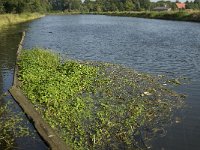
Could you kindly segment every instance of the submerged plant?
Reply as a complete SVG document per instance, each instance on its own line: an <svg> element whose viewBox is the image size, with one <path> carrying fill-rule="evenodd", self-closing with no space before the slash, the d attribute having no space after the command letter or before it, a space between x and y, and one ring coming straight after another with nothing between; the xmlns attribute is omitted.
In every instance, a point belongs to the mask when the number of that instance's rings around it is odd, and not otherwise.
<svg viewBox="0 0 200 150"><path fill-rule="evenodd" d="M163 86L161 82L163 79L146 74L140 73L122 66L112 64L96 62L85 62L70 60L66 60L65 62L61 62L58 56L46 50L35 49L31 50L24 50L20 56L20 60L18 64L20 69L18 76L21 83L21 88L43 117L54 129L58 131L63 139L75 149L142 149L147 147L146 143L164 127L170 122L174 110L182 106L182 99L180 95Z"/></svg>
<svg viewBox="0 0 200 150"><path fill-rule="evenodd" d="M1 104L0 107L0 147L3 149L9 149L13 147L14 146L14 142L16 138L24 137L29 135L29 131L27 127L22 124L22 117L18 114L14 113L10 108L11 103L6 103L8 104Z"/></svg>

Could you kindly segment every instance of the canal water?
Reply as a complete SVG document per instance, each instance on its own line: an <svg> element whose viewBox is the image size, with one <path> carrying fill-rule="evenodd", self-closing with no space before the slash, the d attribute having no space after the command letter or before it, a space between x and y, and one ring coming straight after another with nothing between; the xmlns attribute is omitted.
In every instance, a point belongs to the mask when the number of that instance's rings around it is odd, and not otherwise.
<svg viewBox="0 0 200 150"><path fill-rule="evenodd" d="M188 79L190 83L174 88L179 92L187 94L186 102L187 106L184 110L177 112L178 122L167 128L167 131L165 136L154 138L152 150L196 150L200 148L200 23L159 20L122 17L117 17L94 15L73 15L71 16L48 16L30 24L24 44L25 48L40 47L51 49L64 55L71 58L83 60L91 60L115 63L127 66L143 72L148 72L152 74L160 74L169 76L174 78L179 77L184 77Z"/></svg>
<svg viewBox="0 0 200 150"><path fill-rule="evenodd" d="M22 33L22 31L26 29L27 25L23 24L14 26L10 26L6 28L0 30L0 95L1 95L9 90L8 89L12 86L13 80L13 76L16 58L16 53L18 45L21 39ZM24 149L33 150L43 150L47 149L47 147L36 132L34 128L31 123L27 120L26 116L22 114L22 112L21 108L16 104L13 98L9 95L1 99L0 100L0 105L3 106L8 103L12 103L13 104L9 105L9 109L16 114L21 114L20 116L21 116L23 120L21 123L22 123L24 127L28 128L31 136L21 137L22 138L12 137L15 139L14 144L12 148L8 148L5 144L0 144L0 150L6 150L4 149L14 150L21 149L26 150ZM5 114L9 116L13 114L14 113L10 114ZM13 136L11 131L11 136Z"/></svg>

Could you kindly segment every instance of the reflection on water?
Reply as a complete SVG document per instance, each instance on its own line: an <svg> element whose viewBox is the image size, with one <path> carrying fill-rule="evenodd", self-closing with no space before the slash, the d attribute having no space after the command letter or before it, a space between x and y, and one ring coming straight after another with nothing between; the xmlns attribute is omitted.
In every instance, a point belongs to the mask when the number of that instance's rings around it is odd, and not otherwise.
<svg viewBox="0 0 200 150"><path fill-rule="evenodd" d="M21 25L17 26L12 26L0 30L0 95L1 95L5 92L11 87L13 80L13 75L16 58L16 53L18 44L21 39L21 32L25 29L25 25ZM26 116L22 115L24 120L23 122L25 126L29 128L31 133L33 133L33 137L15 138L14 148L12 149L26 149L33 150L37 149L40 150L47 149L46 145L44 143L40 138L35 132L35 130L31 124L27 122ZM1 99L0 100L0 104L1 106L6 104L6 103L10 102L14 103L10 106L10 108L13 112L18 114L22 112L18 105L15 102L10 95L9 95ZM0 150L6 149L5 145L0 145ZM8 114L6 115L10 115L12 114ZM11 135L12 137L12 133L10 133Z"/></svg>
<svg viewBox="0 0 200 150"><path fill-rule="evenodd" d="M93 60L110 62L122 64L133 68L137 70L159 74L166 74L173 77L182 76L189 78L191 81L191 84L179 86L176 90L188 95L187 99L186 99L188 106L185 110L178 112L177 117L180 118L180 122L168 128L166 136L155 139L152 149L181 150L194 150L199 149L200 145L200 83L200 24L198 23L146 19L122 17L118 17L85 15L77 15L73 16L48 16L32 23L25 41L25 47L30 48L35 46L53 49L62 54L67 55L72 58L86 60Z"/></svg>

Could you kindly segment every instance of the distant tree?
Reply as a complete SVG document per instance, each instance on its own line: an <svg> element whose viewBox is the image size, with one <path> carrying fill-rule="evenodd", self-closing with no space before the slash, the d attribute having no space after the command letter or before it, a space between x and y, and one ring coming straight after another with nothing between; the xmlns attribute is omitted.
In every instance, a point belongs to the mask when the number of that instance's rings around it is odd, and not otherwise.
<svg viewBox="0 0 200 150"><path fill-rule="evenodd" d="M51 6L53 10L63 10L64 8L64 0L49 0Z"/></svg>
<svg viewBox="0 0 200 150"><path fill-rule="evenodd" d="M91 11L90 12L95 10L95 4L98 3L90 0L85 0L84 2L84 6L85 10Z"/></svg>
<svg viewBox="0 0 200 150"><path fill-rule="evenodd" d="M141 10L141 2L142 1L138 0L133 1L135 2L135 6L136 10Z"/></svg>
<svg viewBox="0 0 200 150"><path fill-rule="evenodd" d="M135 7L134 2L133 4L132 0L126 0L125 5L125 10L128 11L132 11Z"/></svg>
<svg viewBox="0 0 200 150"><path fill-rule="evenodd" d="M149 10L150 6L150 0L140 0L139 3L140 1L140 6L139 7L144 9L145 10Z"/></svg>
<svg viewBox="0 0 200 150"><path fill-rule="evenodd" d="M194 9L199 10L200 8L200 0L195 0L194 2L190 1L192 2L186 1L186 9Z"/></svg>
<svg viewBox="0 0 200 150"><path fill-rule="evenodd" d="M0 15L2 12L3 14L5 10L4 9L3 3L0 1Z"/></svg>
<svg viewBox="0 0 200 150"><path fill-rule="evenodd" d="M189 1L188 0L184 3L186 3L186 9L192 9Z"/></svg>
<svg viewBox="0 0 200 150"><path fill-rule="evenodd" d="M118 10L120 11L124 11L125 9L124 4L121 2L119 2L118 5Z"/></svg>
<svg viewBox="0 0 200 150"><path fill-rule="evenodd" d="M81 0L64 0L64 10L72 11L73 10L80 10L81 6Z"/></svg>
<svg viewBox="0 0 200 150"><path fill-rule="evenodd" d="M2 12L2 7L5 13L14 13L31 12L44 12L48 10L49 10L50 7L49 2L48 0L1 0L0 3L1 10Z"/></svg>

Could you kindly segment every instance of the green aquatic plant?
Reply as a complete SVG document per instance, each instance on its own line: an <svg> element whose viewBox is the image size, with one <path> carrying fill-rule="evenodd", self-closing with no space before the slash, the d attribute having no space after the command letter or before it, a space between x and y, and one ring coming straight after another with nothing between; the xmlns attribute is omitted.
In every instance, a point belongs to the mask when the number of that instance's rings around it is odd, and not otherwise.
<svg viewBox="0 0 200 150"><path fill-rule="evenodd" d="M23 50L18 63L19 67L18 77L21 83L21 87L23 91L43 117L60 135L63 139L75 149L140 149L147 148L147 144L153 136L159 134L161 129L171 122L173 111L182 106L182 99L180 95L167 88L161 83L164 83L163 78L137 72L133 70L119 65L97 62L87 62L71 60L61 61L59 56L46 50L36 49L31 50Z"/></svg>
<svg viewBox="0 0 200 150"><path fill-rule="evenodd" d="M27 127L23 124L22 123L23 120L19 113L17 114L10 109L11 103L6 103L8 104L0 104L0 147L3 149L9 149L13 148L14 144L16 138L25 137L23 136L28 136L30 133Z"/></svg>

